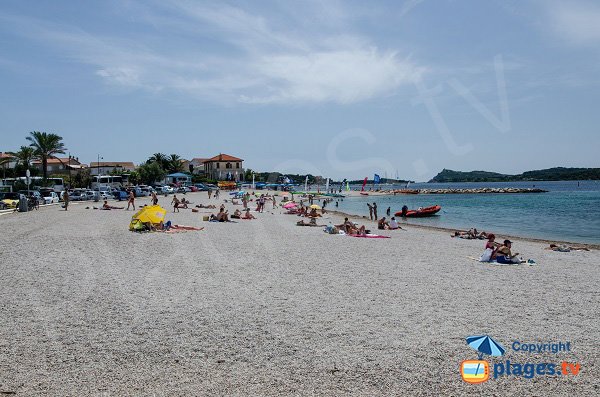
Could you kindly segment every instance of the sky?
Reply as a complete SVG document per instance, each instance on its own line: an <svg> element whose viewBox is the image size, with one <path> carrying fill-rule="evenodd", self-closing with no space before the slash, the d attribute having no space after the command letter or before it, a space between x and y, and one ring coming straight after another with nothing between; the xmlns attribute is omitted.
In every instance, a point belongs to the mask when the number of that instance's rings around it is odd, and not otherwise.
<svg viewBox="0 0 600 397"><path fill-rule="evenodd" d="M0 3L0 151L17 151L31 130L60 134L69 152L87 164L101 156L106 161L132 161L139 165L155 152L174 153L188 159L227 153L244 159L244 166L253 170L320 175L340 179L358 179L375 174L425 182L444 168L463 171L478 170L513 173L556 166L599 167L600 130L600 2L588 1L468 0L344 1L206 1L160 0L52 1L5 0Z"/></svg>

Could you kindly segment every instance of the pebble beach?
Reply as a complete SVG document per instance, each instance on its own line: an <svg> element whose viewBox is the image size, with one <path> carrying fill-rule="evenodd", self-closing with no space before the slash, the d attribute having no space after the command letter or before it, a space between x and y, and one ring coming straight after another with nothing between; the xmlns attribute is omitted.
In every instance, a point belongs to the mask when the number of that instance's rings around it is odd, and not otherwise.
<svg viewBox="0 0 600 397"><path fill-rule="evenodd" d="M536 261L536 265L496 266L471 260L482 253L484 241L452 239L447 231L404 225L404 230L376 231L390 239L369 239L325 234L320 227L296 227L297 217L266 205L267 212L254 214L259 219L222 223L203 222L202 217L217 210L171 212L171 196L158 199L173 223L205 228L183 233L135 233L127 230L133 211L91 209L93 202L72 203L68 211L51 205L29 213L0 215L0 393L27 396L132 396L213 395L217 396L536 395L599 395L600 364L598 314L600 293L599 250L564 253L544 250L548 243L514 238L514 250ZM577 362L582 366L579 375L522 377L503 376L478 385L462 382L459 363L478 356L464 341L468 335L489 334L504 345L514 362ZM571 352L530 354L509 349L515 340L540 343L571 341ZM222 200L208 199L206 193L187 193L186 198L194 204L222 204ZM317 224L341 223L344 215L327 213ZM137 205L149 204L149 198L138 198ZM376 224L357 218L374 231ZM226 203L229 214L239 207ZM490 363L502 362L505 358L489 358Z"/></svg>

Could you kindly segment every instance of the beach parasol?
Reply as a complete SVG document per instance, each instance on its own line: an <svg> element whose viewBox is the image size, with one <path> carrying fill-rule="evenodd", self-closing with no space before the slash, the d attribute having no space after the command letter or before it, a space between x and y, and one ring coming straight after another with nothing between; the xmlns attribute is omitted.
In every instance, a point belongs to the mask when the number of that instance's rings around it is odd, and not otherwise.
<svg viewBox="0 0 600 397"><path fill-rule="evenodd" d="M137 224L150 223L156 225L164 221L167 211L158 205L154 205L152 206L146 206L141 208L138 212L133 215L131 220L129 229L134 230Z"/></svg>
<svg viewBox="0 0 600 397"><path fill-rule="evenodd" d="M318 205L314 204L309 206L311 207L309 208L319 210L322 208Z"/></svg>
<svg viewBox="0 0 600 397"><path fill-rule="evenodd" d="M467 344L472 348L478 351L478 359L481 360L484 354L495 356L501 356L505 353L505 349L501 345L495 341L490 337L486 335L479 335L477 336L471 336L466 338ZM475 375L477 375L480 367L480 363L479 362L475 371Z"/></svg>
<svg viewBox="0 0 600 397"><path fill-rule="evenodd" d="M478 336L471 336L466 338L467 344L472 348L478 351L479 359L485 354L493 356L501 356L505 353L505 349L498 343L490 337L486 335L480 335Z"/></svg>
<svg viewBox="0 0 600 397"><path fill-rule="evenodd" d="M288 203L284 205L283 204L283 208L288 209L297 207L297 204L295 202L291 202L289 203Z"/></svg>

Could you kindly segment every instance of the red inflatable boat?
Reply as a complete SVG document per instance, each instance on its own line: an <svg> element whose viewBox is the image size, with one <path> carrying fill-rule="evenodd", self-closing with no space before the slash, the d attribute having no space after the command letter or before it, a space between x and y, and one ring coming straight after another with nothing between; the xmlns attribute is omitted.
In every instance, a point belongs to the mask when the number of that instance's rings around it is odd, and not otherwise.
<svg viewBox="0 0 600 397"><path fill-rule="evenodd" d="M401 211L395 213L395 216L399 217L403 216L408 217L423 217L432 216L441 210L441 206L439 205L423 208L416 210L408 210L406 214L403 215Z"/></svg>

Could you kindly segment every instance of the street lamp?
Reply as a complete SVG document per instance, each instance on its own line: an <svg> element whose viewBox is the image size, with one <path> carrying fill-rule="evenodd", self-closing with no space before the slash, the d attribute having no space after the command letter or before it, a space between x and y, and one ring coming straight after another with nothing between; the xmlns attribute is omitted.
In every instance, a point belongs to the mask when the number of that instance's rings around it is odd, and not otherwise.
<svg viewBox="0 0 600 397"><path fill-rule="evenodd" d="M97 186L99 192L100 190L100 160L104 158L102 157L98 154L97 165Z"/></svg>

